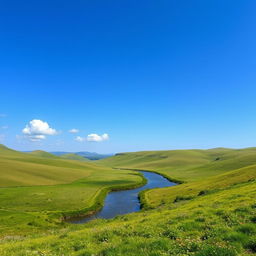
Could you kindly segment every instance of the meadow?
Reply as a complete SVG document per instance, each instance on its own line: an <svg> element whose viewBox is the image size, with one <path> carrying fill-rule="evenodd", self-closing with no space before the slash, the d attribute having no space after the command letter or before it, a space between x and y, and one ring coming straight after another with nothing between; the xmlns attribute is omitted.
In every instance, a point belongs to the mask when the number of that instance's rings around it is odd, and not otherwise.
<svg viewBox="0 0 256 256"><path fill-rule="evenodd" d="M0 255L6 256L13 255L66 255L95 256L112 255L143 255L147 256L170 255L222 256L253 255L256 251L256 148L238 149L182 150L123 153L96 162L61 159L46 152L38 151L31 154L14 151L2 146L0 154L1 185L0 216L1 220L0 229L1 242L0 247ZM141 185L144 181L135 169L154 171L180 183L174 187L150 190L142 192L140 197L144 207L141 212L116 217L110 220L95 220L82 225L70 224L62 220L71 216L93 212L101 207L106 193L112 189L132 188Z"/></svg>
<svg viewBox="0 0 256 256"><path fill-rule="evenodd" d="M1 217L0 234L11 235L23 234L31 230L45 230L48 226L52 227L60 224L61 220L76 215L80 215L95 211L101 208L104 198L107 192L113 189L131 188L141 185L144 181L140 174L135 173L132 171L125 171L99 166L93 163L85 161L63 160L63 159L42 151L38 151L30 153L25 153L14 151L3 146L0 147L0 168L1 172L0 185L0 211Z"/></svg>

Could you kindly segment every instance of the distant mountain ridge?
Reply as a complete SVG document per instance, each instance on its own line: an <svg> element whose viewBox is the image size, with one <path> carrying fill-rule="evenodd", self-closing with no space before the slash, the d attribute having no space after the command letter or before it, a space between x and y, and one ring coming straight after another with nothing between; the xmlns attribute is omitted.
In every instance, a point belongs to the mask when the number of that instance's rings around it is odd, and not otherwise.
<svg viewBox="0 0 256 256"><path fill-rule="evenodd" d="M90 160L98 160L106 158L115 155L113 154L101 154L94 152L80 151L82 152L67 152L61 151L58 151L54 152L48 152L56 156L60 156L70 154L80 156Z"/></svg>

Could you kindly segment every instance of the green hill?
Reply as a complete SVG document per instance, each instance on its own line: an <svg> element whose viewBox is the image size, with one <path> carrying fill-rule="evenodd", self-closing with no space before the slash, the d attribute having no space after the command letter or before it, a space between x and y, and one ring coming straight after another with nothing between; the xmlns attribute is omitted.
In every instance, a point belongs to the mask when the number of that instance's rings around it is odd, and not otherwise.
<svg viewBox="0 0 256 256"><path fill-rule="evenodd" d="M0 173L3 186L0 192L0 236L2 240L0 247L0 255L5 256L13 255L17 256L30 255L59 255L132 256L180 255L193 256L250 256L256 252L256 148L236 149L217 148L206 150L181 150L123 153L100 161L88 162L49 157L43 153L29 154L18 152L0 145ZM170 179L174 179L184 182L176 186L145 191L140 194L144 209L140 212L117 217L111 220L96 220L83 225L75 225L67 223L61 221L61 217L83 214L87 212L93 212L100 207L107 192L111 188L131 188L143 183L140 176L132 170L126 170L121 168L140 169L159 172ZM19 183L17 187L12 186Z"/></svg>
<svg viewBox="0 0 256 256"><path fill-rule="evenodd" d="M98 161L99 164L113 167L130 168L149 170L156 171L166 175L172 178L184 181L195 181L199 179L204 179L207 177L216 175L228 171L251 165L256 164L256 148L237 149L215 148L217 149L201 150L181 150L159 151L150 151L118 154L114 156Z"/></svg>
<svg viewBox="0 0 256 256"><path fill-rule="evenodd" d="M56 156L52 154L45 151L40 150L36 150L29 153L30 154L31 154L35 156L41 157L52 158L57 158Z"/></svg>
<svg viewBox="0 0 256 256"><path fill-rule="evenodd" d="M100 168L94 164L86 163L74 162L63 160L49 153L42 151L35 151L31 153L25 153L12 150L4 146L1 146L0 151L0 186L3 187L14 186L37 185L51 185L63 183L68 183L77 180L77 179L87 177L92 171L97 169L102 170L105 168Z"/></svg>

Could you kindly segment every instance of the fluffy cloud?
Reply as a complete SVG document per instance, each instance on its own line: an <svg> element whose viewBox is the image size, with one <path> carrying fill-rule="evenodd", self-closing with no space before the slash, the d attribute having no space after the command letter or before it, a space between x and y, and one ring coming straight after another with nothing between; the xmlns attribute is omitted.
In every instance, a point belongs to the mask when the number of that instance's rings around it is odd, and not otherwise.
<svg viewBox="0 0 256 256"><path fill-rule="evenodd" d="M74 129L69 130L69 134L70 133L74 134L79 132L79 130L74 128Z"/></svg>
<svg viewBox="0 0 256 256"><path fill-rule="evenodd" d="M95 134L89 134L87 137L87 141L95 142L99 142L108 140L109 139L109 135L105 133L106 134L101 135Z"/></svg>
<svg viewBox="0 0 256 256"><path fill-rule="evenodd" d="M27 138L32 141L40 141L45 139L47 135L56 135L57 133L58 132L54 129L50 127L48 123L41 120L33 119L35 120L30 121L28 125L22 130L22 132L25 136Z"/></svg>
<svg viewBox="0 0 256 256"><path fill-rule="evenodd" d="M75 139L76 141L81 142L87 141L92 142L100 142L104 141L109 140L109 135L105 133L106 134L101 135L95 134L89 134L86 138L78 136Z"/></svg>

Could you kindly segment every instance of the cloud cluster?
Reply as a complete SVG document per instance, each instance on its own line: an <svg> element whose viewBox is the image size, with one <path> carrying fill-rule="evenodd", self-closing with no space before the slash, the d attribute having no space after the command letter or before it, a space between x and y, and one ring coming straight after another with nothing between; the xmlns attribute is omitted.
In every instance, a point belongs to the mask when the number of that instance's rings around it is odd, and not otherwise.
<svg viewBox="0 0 256 256"><path fill-rule="evenodd" d="M48 123L41 120L33 119L35 120L30 121L28 125L22 130L22 132L25 136L27 138L31 141L40 141L45 139L47 135L56 135L57 133L58 132L54 129L50 127Z"/></svg>
<svg viewBox="0 0 256 256"><path fill-rule="evenodd" d="M109 135L105 133L106 134L101 135L95 134L89 134L87 137L87 141L95 142L99 142L104 141L109 139Z"/></svg>
<svg viewBox="0 0 256 256"><path fill-rule="evenodd" d="M81 142L87 141L92 142L100 142L104 141L109 140L109 135L105 133L105 134L100 135L96 134L89 134L86 138L78 136L75 139L76 141Z"/></svg>
<svg viewBox="0 0 256 256"><path fill-rule="evenodd" d="M17 139L27 139L33 142L38 142L44 140L48 136L57 135L58 133L55 129L51 128L47 122L37 119L33 119L28 123L22 131L23 135L24 136L21 136L17 135ZM78 136L74 139L79 142L86 142L84 141L93 142L101 142L109 140L109 135L106 133L99 135L95 133L91 133L85 137ZM75 128L68 130L69 133L74 134L75 134L79 132L79 130ZM2 129L6 128L8 127L2 127Z"/></svg>
<svg viewBox="0 0 256 256"><path fill-rule="evenodd" d="M79 130L74 128L70 130L69 129L69 133L75 134L79 132Z"/></svg>

